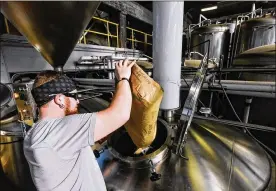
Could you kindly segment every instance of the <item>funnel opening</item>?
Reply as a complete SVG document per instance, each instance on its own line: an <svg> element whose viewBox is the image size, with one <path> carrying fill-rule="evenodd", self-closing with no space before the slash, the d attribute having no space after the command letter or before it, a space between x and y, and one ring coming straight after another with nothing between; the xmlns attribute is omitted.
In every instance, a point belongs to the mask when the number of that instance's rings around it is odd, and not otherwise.
<svg viewBox="0 0 276 191"><path fill-rule="evenodd" d="M136 145L133 142L127 132L125 128L121 128L114 132L108 140L108 146L111 153L114 157L118 159L131 165L133 165L143 167L148 167L149 165L147 161L152 160L154 164L157 163L167 157L168 151L168 145L170 141L170 135L167 124L166 122L160 119L157 122L157 130L156 137L150 147L145 154L144 156L143 154L135 155L134 153L137 149Z"/></svg>

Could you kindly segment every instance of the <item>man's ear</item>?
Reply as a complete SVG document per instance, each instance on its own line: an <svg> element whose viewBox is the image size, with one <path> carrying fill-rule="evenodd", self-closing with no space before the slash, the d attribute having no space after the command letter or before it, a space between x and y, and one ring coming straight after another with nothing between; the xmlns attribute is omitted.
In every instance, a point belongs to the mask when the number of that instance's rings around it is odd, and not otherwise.
<svg viewBox="0 0 276 191"><path fill-rule="evenodd" d="M57 105L60 105L58 106L62 108L62 105L64 108L65 102L65 96L61 94L59 94L55 96L54 101Z"/></svg>

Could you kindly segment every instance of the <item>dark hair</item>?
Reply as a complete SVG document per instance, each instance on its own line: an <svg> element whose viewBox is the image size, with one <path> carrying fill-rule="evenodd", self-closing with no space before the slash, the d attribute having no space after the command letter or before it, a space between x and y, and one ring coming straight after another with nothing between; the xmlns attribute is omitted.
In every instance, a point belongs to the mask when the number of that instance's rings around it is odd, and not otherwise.
<svg viewBox="0 0 276 191"><path fill-rule="evenodd" d="M35 79L33 86L33 88L39 87L40 86L54 79L57 79L60 75L61 74L57 72L52 70L48 70L44 71L38 74Z"/></svg>

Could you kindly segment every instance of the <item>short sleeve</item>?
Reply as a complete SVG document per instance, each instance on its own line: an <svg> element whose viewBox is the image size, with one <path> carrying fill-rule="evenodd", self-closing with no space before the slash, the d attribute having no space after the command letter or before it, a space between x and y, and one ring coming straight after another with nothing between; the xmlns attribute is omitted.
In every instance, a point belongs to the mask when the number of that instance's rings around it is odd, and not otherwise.
<svg viewBox="0 0 276 191"><path fill-rule="evenodd" d="M76 152L85 147L90 146L94 144L94 132L96 121L96 113L87 113L83 114L78 114L67 116L63 118L57 122L56 127L54 127L55 130L51 132L50 139L51 144L54 148L56 150L61 151L72 152Z"/></svg>

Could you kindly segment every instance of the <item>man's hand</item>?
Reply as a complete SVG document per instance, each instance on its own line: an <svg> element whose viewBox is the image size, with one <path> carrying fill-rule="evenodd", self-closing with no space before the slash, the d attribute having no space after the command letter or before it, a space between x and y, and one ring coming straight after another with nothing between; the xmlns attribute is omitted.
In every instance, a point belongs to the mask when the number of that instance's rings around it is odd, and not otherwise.
<svg viewBox="0 0 276 191"><path fill-rule="evenodd" d="M117 80L122 80L120 79L125 78L129 79L131 75L131 70L132 66L137 62L135 61L130 62L127 58L126 60L122 61L124 60L119 61L119 63L116 63L115 75L116 75Z"/></svg>

